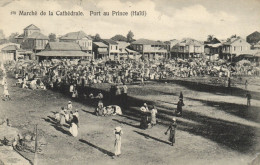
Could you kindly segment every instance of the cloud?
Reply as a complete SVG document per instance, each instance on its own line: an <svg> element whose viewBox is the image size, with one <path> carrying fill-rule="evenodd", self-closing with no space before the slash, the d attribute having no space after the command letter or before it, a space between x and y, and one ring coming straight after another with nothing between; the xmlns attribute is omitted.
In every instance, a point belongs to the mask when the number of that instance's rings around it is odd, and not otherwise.
<svg viewBox="0 0 260 165"><path fill-rule="evenodd" d="M213 34L220 38L226 38L233 34L244 35L248 34L260 28L260 23L255 21L256 19L260 19L260 16L248 19L243 19L243 22L238 15L220 9L216 10L210 10L210 8L198 3L186 4L183 6L174 6L168 1L163 1L159 6L157 1L149 0L136 1L124 0L101 0L97 1L91 0L84 1L78 0L69 1L69 0L62 1L58 0L54 1L22 0L19 1L14 1L0 8L1 19L0 20L1 27L6 35L7 36L14 32L18 32L22 33L23 28L32 23L41 28L43 34L47 35L51 33L55 33L58 35L63 35L69 32L82 30L89 34L95 35L94 34L99 33L102 38L110 38L115 35L118 34L126 35L130 29L132 30L136 38L145 38L157 40L167 40L175 38L180 39L184 37L192 37L201 40L206 39L208 34ZM84 11L85 17L51 16L17 16L10 15L10 11L18 11L20 10L28 11L35 10L40 11L42 10L47 11L49 10L54 11L58 10L63 11ZM147 13L147 17L133 17L129 16L125 17L121 16L96 16L90 17L88 12L93 11L109 11L107 12L116 11L126 12L137 11L141 11L145 10ZM179 3L182 3L182 1L175 0ZM244 26L248 24L251 26Z"/></svg>

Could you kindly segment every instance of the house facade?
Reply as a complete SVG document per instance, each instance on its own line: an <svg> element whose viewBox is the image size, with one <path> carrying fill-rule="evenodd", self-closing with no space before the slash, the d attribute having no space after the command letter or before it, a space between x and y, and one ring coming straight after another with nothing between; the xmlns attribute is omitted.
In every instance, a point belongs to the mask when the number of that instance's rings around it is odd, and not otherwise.
<svg viewBox="0 0 260 165"><path fill-rule="evenodd" d="M119 57L119 47L117 42L111 39L103 39L102 42L108 46L108 55L109 59L113 60L117 60L121 59Z"/></svg>
<svg viewBox="0 0 260 165"><path fill-rule="evenodd" d="M107 45L102 42L93 42L93 48L94 58L97 59L106 59L104 60L108 59L108 54L109 56L108 49L108 45Z"/></svg>
<svg viewBox="0 0 260 165"><path fill-rule="evenodd" d="M38 32L34 32L25 39L24 40L21 45L21 47L22 49L31 50L35 53L42 51L45 47L48 42L48 37Z"/></svg>
<svg viewBox="0 0 260 165"><path fill-rule="evenodd" d="M184 59L191 58L198 58L203 56L204 54L204 44L199 41L189 38L187 38L182 40L176 44L171 48L171 54L172 58L180 58Z"/></svg>
<svg viewBox="0 0 260 165"><path fill-rule="evenodd" d="M11 43L8 43L0 45L0 61L4 62L9 61L13 61L18 59L19 55L19 54L18 50L20 49L20 45L19 44Z"/></svg>
<svg viewBox="0 0 260 165"><path fill-rule="evenodd" d="M45 47L48 42L49 38L41 33L39 28L36 26L32 24L24 28L24 30L23 34L19 35L15 38L17 43L20 44L21 44L21 49L25 50L26 54L31 54L30 56L34 53L36 53L42 51Z"/></svg>
<svg viewBox="0 0 260 165"><path fill-rule="evenodd" d="M249 51L251 46L246 40L241 38L242 37L235 37L237 38L232 38L230 39L226 42L222 44L222 51L219 58L228 60L232 62L233 58L235 58L235 57L245 53Z"/></svg>
<svg viewBox="0 0 260 165"><path fill-rule="evenodd" d="M156 41L145 39L140 39L131 43L130 48L131 46L131 49L139 53L143 56L144 59L152 59L165 58L167 54L167 48L163 42Z"/></svg>
<svg viewBox="0 0 260 165"><path fill-rule="evenodd" d="M63 36L62 35L59 39L60 42L74 42L78 44L81 48L81 49L87 53L92 54L92 49L93 45L92 38L82 31L77 31L79 32L72 32L68 33Z"/></svg>
<svg viewBox="0 0 260 165"><path fill-rule="evenodd" d="M206 59L211 60L209 61L214 61L218 59L219 59L219 54L221 54L221 47L222 45L220 41L216 38L215 38L210 41L205 41L204 44L204 51Z"/></svg>

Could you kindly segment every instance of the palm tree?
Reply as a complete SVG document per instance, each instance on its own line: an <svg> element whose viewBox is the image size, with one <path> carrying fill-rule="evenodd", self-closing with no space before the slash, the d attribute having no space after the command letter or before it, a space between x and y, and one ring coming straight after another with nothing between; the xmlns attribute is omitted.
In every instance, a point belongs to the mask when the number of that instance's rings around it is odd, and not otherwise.
<svg viewBox="0 0 260 165"><path fill-rule="evenodd" d="M208 35L207 40L209 42L210 42L214 39L214 35Z"/></svg>

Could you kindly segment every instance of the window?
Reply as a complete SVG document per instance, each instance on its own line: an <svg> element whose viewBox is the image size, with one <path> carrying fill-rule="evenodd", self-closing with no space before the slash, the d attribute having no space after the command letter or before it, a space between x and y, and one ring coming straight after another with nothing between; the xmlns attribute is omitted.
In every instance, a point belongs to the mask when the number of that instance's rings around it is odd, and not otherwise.
<svg viewBox="0 0 260 165"><path fill-rule="evenodd" d="M112 45L111 44L110 49L112 49Z"/></svg>
<svg viewBox="0 0 260 165"><path fill-rule="evenodd" d="M241 45L241 51L243 51L243 47Z"/></svg>
<svg viewBox="0 0 260 165"><path fill-rule="evenodd" d="M118 50L118 46L116 46L116 50Z"/></svg>
<svg viewBox="0 0 260 165"><path fill-rule="evenodd" d="M143 48L142 44L141 46L140 44L140 50L144 49Z"/></svg>
<svg viewBox="0 0 260 165"><path fill-rule="evenodd" d="M236 51L236 46L234 46L234 51Z"/></svg>

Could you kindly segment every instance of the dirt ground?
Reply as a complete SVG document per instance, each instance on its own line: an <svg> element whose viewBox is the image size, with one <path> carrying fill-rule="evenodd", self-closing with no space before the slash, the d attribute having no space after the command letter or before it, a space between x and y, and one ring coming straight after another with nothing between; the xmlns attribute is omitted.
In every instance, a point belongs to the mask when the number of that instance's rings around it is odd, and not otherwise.
<svg viewBox="0 0 260 165"><path fill-rule="evenodd" d="M74 109L79 109L79 119L80 125L78 137L72 137L69 132L67 127L58 127L53 121L54 112L59 111L61 106L65 106L71 98L59 92L38 90L23 89L14 86L16 80L8 78L9 92L12 98L12 101L0 101L0 118L8 117L14 127L18 128L22 131L33 131L36 123L38 126L39 138L44 137L48 144L42 148L42 152L38 154L38 164L121 164L130 165L134 164L139 165L161 164L210 165L240 165L248 164L260 150L260 87L259 78L250 81L248 89L252 92L252 107L246 108L246 92L241 84L232 89L232 94L223 87L217 87L206 84L194 83L185 79L159 82L152 82L144 86L136 85L129 85L129 108L122 108L123 116L116 116L98 117L93 114L95 106L90 100L80 101L72 100ZM140 115L138 110L144 102L155 104L158 110L158 118L159 124L151 129L143 130L139 128L140 120ZM184 98L183 117L177 117L177 123L176 142L174 146L169 145L168 138L164 133L171 119L174 115L174 112L180 91L183 92ZM123 127L122 146L122 154L119 158L113 159L111 157L114 151L114 140L113 129L117 126ZM109 91L110 85L107 84L103 85L96 85L95 88L99 88L103 90L104 95L108 99L107 91ZM22 155L33 162L34 154L29 152L21 152ZM4 87L0 87L1 95Z"/></svg>

